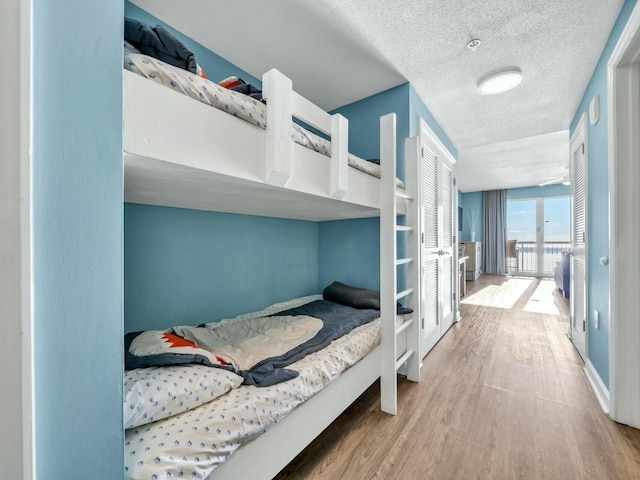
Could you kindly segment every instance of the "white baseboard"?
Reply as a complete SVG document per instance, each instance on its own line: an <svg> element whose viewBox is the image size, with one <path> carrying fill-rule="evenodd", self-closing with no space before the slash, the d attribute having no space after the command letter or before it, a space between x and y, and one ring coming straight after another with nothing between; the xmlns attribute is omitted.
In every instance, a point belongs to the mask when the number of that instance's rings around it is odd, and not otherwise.
<svg viewBox="0 0 640 480"><path fill-rule="evenodd" d="M589 359L587 359L585 363L584 372L594 392L603 411L607 415L609 415L610 407L610 401L609 390L605 385Z"/></svg>

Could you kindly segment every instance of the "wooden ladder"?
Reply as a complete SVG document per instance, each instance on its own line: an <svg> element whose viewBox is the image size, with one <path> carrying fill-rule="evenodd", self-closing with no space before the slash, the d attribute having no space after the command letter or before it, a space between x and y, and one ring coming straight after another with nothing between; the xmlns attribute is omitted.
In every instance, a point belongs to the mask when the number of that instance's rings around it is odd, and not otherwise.
<svg viewBox="0 0 640 480"><path fill-rule="evenodd" d="M396 115L392 113L381 117L380 122L381 205L380 220L380 273L381 325L381 409L385 412L395 415L397 411L397 373L402 367L408 379L415 382L419 381L421 364L419 343L420 339L419 321L420 313L420 205L418 193L418 171L417 158L406 163L406 174L405 191L396 187ZM397 302L406 298L406 306L413 309L413 313L405 316L406 320L401 325L397 325ZM402 291L398 292L398 267L406 269L406 285ZM398 222L398 204L406 206L405 222ZM400 245L406 245L406 257L398 258L398 236L403 240ZM403 348L399 349L399 338L403 339L402 335L406 336L406 342L402 341Z"/></svg>

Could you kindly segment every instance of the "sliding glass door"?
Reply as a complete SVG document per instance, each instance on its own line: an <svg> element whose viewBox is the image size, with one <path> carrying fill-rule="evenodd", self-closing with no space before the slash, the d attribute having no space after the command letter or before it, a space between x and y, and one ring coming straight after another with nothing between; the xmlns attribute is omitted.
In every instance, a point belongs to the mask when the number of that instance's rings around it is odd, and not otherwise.
<svg viewBox="0 0 640 480"><path fill-rule="evenodd" d="M544 199L544 271L545 276L553 276L555 266L557 262L562 260L562 254L569 251L571 247L570 240L570 230L571 226L570 217L571 213L570 208L570 196L564 197L553 197Z"/></svg>
<svg viewBox="0 0 640 480"><path fill-rule="evenodd" d="M535 198L512 200L508 200L507 211L507 235L508 239L507 254L507 267L508 273L552 278L556 262L561 260L562 252L570 249L570 201L568 196L558 197Z"/></svg>

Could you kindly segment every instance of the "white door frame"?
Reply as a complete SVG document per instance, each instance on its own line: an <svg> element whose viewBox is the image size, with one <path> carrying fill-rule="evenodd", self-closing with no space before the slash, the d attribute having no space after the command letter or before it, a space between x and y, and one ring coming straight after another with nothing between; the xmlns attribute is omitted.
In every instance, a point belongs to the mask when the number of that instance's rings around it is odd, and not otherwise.
<svg viewBox="0 0 640 480"><path fill-rule="evenodd" d="M522 271L523 266L520 264L520 271L516 272L518 276L525 276L541 278L545 278L545 274L549 274L553 275L553 271L546 272L544 268L545 260L545 238L546 234L545 225L545 201L552 199L570 199L570 195L554 195L556 196L534 197L530 197L511 199L507 199L507 212L510 205L514 205L518 202L535 202L536 214L535 232L536 238L535 246L536 250L536 272L526 272ZM514 271L508 269L512 275ZM507 228L510 226L507 223Z"/></svg>
<svg viewBox="0 0 640 480"><path fill-rule="evenodd" d="M452 318L452 322L447 324L447 329L455 322L459 320L458 314L459 310L460 287L458 279L458 265L457 210L458 204L456 159L440 139L424 120L420 118L420 140L419 151L426 144L438 157L442 161L446 161L450 163L454 174L452 196L453 222L452 226L453 232L453 243L454 245L452 253L453 263L453 306L451 314ZM424 357L433 345L425 345L422 329L421 330L420 358ZM443 318L438 319L440 329L439 338L447 332L443 330ZM442 315L440 301L441 303L441 291L438 292L439 306L438 316ZM422 154L418 152L420 156L420 162L422 162ZM441 225L441 218L437 220ZM438 167L438 175L440 175L440 170ZM422 266L422 258L420 264Z"/></svg>
<svg viewBox="0 0 640 480"><path fill-rule="evenodd" d="M583 311L584 315L583 322L587 322L589 315L589 270L588 263L589 247L588 234L589 230L588 207L588 148L587 115L583 113L570 140L571 190L570 196L571 200L571 252L570 303L570 322L568 334L584 361L588 362L589 348L589 330L586 324L583 331L579 325L575 329L575 304L576 296L574 292L578 291L575 286L574 263L575 255L574 248L575 244L574 217L575 200L574 159L575 147L583 143L585 161L584 210L585 233L584 246L580 248L579 254L584 262L584 302Z"/></svg>
<svg viewBox="0 0 640 480"><path fill-rule="evenodd" d="M457 303L459 286L459 271L457 258L458 252L456 237L457 225L454 223L455 217L454 213L457 209L454 198L458 196L455 193L456 180L455 179L455 165L447 155L439 157L439 163L438 174L440 178L439 184L443 187L440 193L444 192L445 169L450 169L451 173L451 193L450 206L452 211L448 212L451 220L451 246L449 247L442 245L442 254L439 262L440 278L446 279L446 276L442 274L443 270L449 269L451 290L445 292L445 282L442 283L442 287L439 293L442 317L440 320L440 336L444 335L454 322L458 322L458 307ZM439 228L444 236L445 226L445 221L447 213L444 209L444 200L439 202L439 212L438 216ZM444 312L449 310L445 317ZM443 237L439 238L442 242Z"/></svg>
<svg viewBox="0 0 640 480"><path fill-rule="evenodd" d="M640 296L638 292L638 273L640 269L640 258L637 253L640 242L640 227L636 211L640 205L640 4L636 4L608 62L608 127L609 220L610 254L609 269L610 282L609 371L609 411L612 418L619 422L640 428L640 376L637 369L640 364L640 323L636 320L640 307Z"/></svg>
<svg viewBox="0 0 640 480"><path fill-rule="evenodd" d="M30 156L31 128L31 0L1 0L0 5L0 42L8 46L5 50L5 63L10 66L3 74L3 87L0 91L0 227L0 315L3 331L0 341L0 376L3 382L3 398L0 413L0 463L3 467L2 478L17 478L29 480L34 477L33 417L32 296L31 160Z"/></svg>
<svg viewBox="0 0 640 480"><path fill-rule="evenodd" d="M544 248L545 224L544 199L543 197L537 197L536 199L536 259L537 261L535 277L544 277L544 270L545 253Z"/></svg>

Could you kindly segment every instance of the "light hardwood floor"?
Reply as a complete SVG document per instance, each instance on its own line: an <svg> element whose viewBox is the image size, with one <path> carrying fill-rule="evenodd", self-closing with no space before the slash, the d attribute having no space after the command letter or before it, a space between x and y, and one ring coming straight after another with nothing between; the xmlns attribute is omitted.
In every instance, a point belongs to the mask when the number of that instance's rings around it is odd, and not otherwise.
<svg viewBox="0 0 640 480"><path fill-rule="evenodd" d="M604 415L583 374L583 363L566 336L569 304L549 281L483 275L477 282L469 282L466 296L461 306L462 317L425 358L420 383L412 383L401 377L399 381L399 414L393 417L379 411L379 385L373 385L287 467L278 475L277 479L497 479L640 479L640 431L614 423Z"/></svg>

